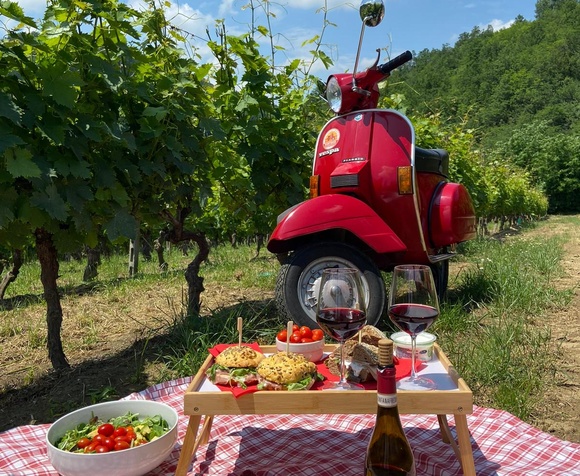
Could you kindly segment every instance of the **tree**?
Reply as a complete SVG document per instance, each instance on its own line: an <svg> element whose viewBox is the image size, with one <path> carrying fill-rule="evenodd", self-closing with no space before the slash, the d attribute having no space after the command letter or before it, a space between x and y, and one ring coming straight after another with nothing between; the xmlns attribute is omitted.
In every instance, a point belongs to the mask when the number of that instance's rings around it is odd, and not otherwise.
<svg viewBox="0 0 580 476"><path fill-rule="evenodd" d="M171 214L164 202L181 207L175 197L181 192L180 200L190 200L199 191L197 170L203 171L204 155L199 136L208 135L199 124L206 114L195 115L206 102L195 103L203 94L194 92L199 86L193 62L178 57L175 40L165 33L159 21L161 13L152 3L143 14L113 0L97 4L56 2L49 5L39 25L25 16L16 3L2 4L0 12L36 29L32 34L19 27L9 32L0 43L2 109L0 119L2 161L0 171L2 202L0 206L0 239L16 249L30 236L34 236L47 308L49 358L56 369L68 367L60 338L62 311L57 285L59 253L80 248L83 243L94 247L101 232L111 241L134 238L138 223L145 218L161 222L162 213Z"/></svg>
<svg viewBox="0 0 580 476"><path fill-rule="evenodd" d="M163 8L151 1L141 13L116 0L93 4L63 0L50 3L40 24L25 16L18 4L6 2L0 6L0 13L21 22L0 41L0 100L0 239L9 249L17 249L34 236L47 308L49 358L56 369L68 367L59 335L63 316L57 284L59 254L86 246L94 248L101 236L113 243L134 239L139 228L165 227L160 241L196 241L199 251L184 273L188 284L188 315L197 315L203 282L198 270L210 251L206 235L216 229L233 230L242 223L249 223L248 232L272 229L278 212L303 198L308 169L302 165L314 140L310 127L319 117L306 88L297 81L299 61L278 70L261 55L253 34L268 34L262 26L241 37L228 37L223 29L220 42L210 42L220 65L199 64L179 47L188 43L185 36L168 22ZM315 57L326 59L319 51Z"/></svg>

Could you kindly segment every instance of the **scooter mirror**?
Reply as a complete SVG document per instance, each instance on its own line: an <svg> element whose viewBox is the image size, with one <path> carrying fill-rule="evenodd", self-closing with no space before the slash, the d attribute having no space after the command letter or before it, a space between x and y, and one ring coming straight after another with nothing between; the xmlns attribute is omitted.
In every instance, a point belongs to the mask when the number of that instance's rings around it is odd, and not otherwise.
<svg viewBox="0 0 580 476"><path fill-rule="evenodd" d="M359 9L360 18L366 26L372 27L376 26L381 23L384 16L385 10L384 4L383 0L362 0Z"/></svg>

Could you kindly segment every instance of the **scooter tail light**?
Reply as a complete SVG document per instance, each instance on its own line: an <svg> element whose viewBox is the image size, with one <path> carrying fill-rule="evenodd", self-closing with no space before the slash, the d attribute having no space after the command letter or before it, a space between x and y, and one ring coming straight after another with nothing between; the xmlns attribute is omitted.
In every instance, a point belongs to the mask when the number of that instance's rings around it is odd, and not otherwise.
<svg viewBox="0 0 580 476"><path fill-rule="evenodd" d="M412 170L412 166L401 166L397 168L398 186L398 191L400 195L407 195L413 193Z"/></svg>
<svg viewBox="0 0 580 476"><path fill-rule="evenodd" d="M310 198L316 198L319 194L319 175L314 175L310 177Z"/></svg>

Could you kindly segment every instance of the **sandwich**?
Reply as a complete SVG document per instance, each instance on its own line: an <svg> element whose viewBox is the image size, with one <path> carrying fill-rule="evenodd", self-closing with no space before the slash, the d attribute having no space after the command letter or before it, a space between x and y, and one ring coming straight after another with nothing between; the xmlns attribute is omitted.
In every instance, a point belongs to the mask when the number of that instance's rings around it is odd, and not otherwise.
<svg viewBox="0 0 580 476"><path fill-rule="evenodd" d="M254 385L258 383L258 377L256 372L256 368L265 357L262 353L250 347L244 346L230 346L215 357L215 362L206 372L208 379L215 384L235 386L246 388L250 385Z"/></svg>
<svg viewBox="0 0 580 476"><path fill-rule="evenodd" d="M358 334L344 343L345 360L347 361L347 380L355 382L365 382L376 380L378 361L378 341L386 337L384 333L374 326L366 325L360 332L360 343ZM340 375L340 350L339 348L331 354L325 362L328 369L332 374Z"/></svg>
<svg viewBox="0 0 580 476"><path fill-rule="evenodd" d="M378 347L378 341L387 337L385 333L379 329L371 325L366 325L360 330L361 338L362 342L373 346ZM358 341L358 334L350 339Z"/></svg>
<svg viewBox="0 0 580 476"><path fill-rule="evenodd" d="M351 345L347 345L345 349L345 359L347 362L346 376L348 381L359 382L364 382L376 380L378 361L378 347L368 344L355 342ZM332 374L340 375L340 352L333 352L325 362L328 369Z"/></svg>
<svg viewBox="0 0 580 476"><path fill-rule="evenodd" d="M278 352L262 360L256 369L259 377L258 389L263 390L286 390L290 391L310 389L316 380L323 380L322 376L318 374L316 365L305 358L303 355L289 352Z"/></svg>

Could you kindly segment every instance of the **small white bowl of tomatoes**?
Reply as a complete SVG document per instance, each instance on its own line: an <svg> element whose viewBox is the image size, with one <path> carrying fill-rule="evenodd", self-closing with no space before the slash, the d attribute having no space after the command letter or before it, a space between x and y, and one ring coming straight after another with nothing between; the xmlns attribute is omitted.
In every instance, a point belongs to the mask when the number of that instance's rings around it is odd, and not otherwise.
<svg viewBox="0 0 580 476"><path fill-rule="evenodd" d="M278 332L276 338L276 346L277 350L283 352L288 350L290 352L304 355L309 361L316 362L320 361L324 352L324 334L322 330L318 328L313 329L307 326L300 326L293 324L292 333L288 340L288 331L284 329ZM288 346L286 345L289 339Z"/></svg>

